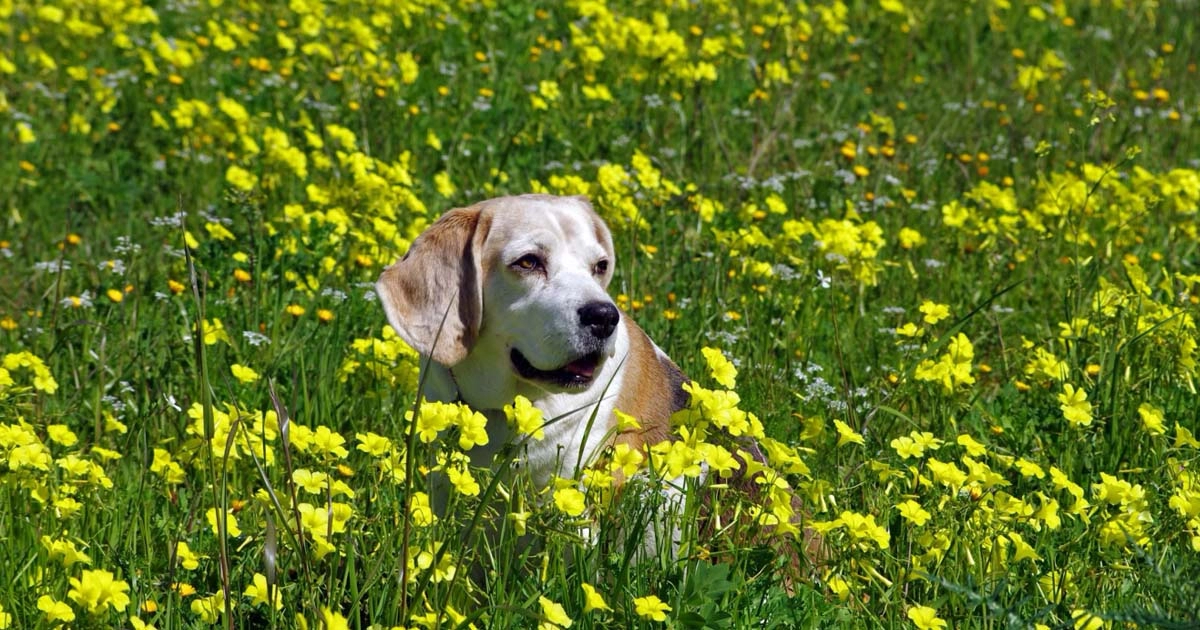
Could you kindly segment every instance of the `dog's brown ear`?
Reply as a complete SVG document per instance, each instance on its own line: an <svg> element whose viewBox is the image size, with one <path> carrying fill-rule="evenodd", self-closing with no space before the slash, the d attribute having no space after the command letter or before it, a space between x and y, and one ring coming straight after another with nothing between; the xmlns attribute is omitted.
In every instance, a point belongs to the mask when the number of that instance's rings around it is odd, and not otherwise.
<svg viewBox="0 0 1200 630"><path fill-rule="evenodd" d="M482 318L482 245L490 223L478 207L449 211L418 237L404 257L384 270L376 284L376 289L389 321L400 337L420 353L445 366L452 366L465 358L476 340Z"/></svg>

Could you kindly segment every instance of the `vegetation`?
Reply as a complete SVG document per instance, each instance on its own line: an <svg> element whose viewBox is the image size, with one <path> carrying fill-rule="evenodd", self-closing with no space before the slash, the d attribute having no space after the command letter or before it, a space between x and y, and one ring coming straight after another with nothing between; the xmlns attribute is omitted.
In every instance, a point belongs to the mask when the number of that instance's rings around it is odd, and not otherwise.
<svg viewBox="0 0 1200 630"><path fill-rule="evenodd" d="M129 627L485 628L996 627L1194 626L1200 622L1200 445L1196 387L1200 275L1200 86L1194 6L1190 2L938 0L564 3L425 0L248 2L104 0L0 1L0 628ZM388 329L371 284L442 211L492 196L531 191L588 195L616 234L618 303L696 380L693 409L678 417L678 441L610 459L545 489L465 465L461 451L482 440L474 413L453 405L419 404L418 357ZM741 515L717 533L698 530L699 469L708 466L710 483L739 468L730 434L758 434L770 459L758 494L704 489ZM688 480L678 521L662 514L654 487L681 474ZM825 553L796 573L786 559L804 546L803 528L821 535ZM455 497L442 515L429 507L429 475L447 474ZM680 546L643 544L646 527L678 528ZM515 400L512 422L531 435L546 421ZM636 490L612 493L617 468Z"/></svg>

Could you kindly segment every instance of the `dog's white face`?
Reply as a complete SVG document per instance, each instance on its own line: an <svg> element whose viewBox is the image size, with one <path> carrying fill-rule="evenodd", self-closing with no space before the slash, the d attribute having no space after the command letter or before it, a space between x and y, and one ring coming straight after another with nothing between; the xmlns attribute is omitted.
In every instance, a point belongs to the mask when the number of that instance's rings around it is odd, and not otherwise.
<svg viewBox="0 0 1200 630"><path fill-rule="evenodd" d="M382 275L377 287L390 322L405 341L451 371L464 400L479 408L499 408L519 393L536 400L552 394L586 389L609 373L605 368L618 349L620 313L606 293L615 261L609 230L583 198L527 195L495 199L448 213L415 241L407 255Z"/></svg>
<svg viewBox="0 0 1200 630"><path fill-rule="evenodd" d="M612 355L619 312L606 293L613 262L611 239L602 224L596 221L591 209L574 198L545 201L518 201L493 214L493 221L485 249L485 267L490 270L484 281L484 310L481 334L509 349L507 354L518 377L540 384L567 387L589 386L602 360Z"/></svg>

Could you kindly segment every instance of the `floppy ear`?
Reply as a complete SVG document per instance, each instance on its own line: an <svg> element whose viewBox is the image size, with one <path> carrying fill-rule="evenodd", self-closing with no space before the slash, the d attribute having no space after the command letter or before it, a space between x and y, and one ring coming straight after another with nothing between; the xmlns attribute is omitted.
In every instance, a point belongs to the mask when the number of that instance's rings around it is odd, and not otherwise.
<svg viewBox="0 0 1200 630"><path fill-rule="evenodd" d="M478 336L482 313L482 273L481 248L491 221L481 218L481 209L473 207L453 210L444 215L417 238L403 258L384 270L376 284L376 289L389 321L400 337L420 353L445 366L452 366L466 357Z"/></svg>

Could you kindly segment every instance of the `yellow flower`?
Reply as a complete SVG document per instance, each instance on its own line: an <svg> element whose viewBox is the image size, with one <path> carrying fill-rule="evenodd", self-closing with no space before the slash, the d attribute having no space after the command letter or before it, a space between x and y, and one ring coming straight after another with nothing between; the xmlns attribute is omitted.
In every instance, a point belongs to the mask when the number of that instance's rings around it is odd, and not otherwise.
<svg viewBox="0 0 1200 630"><path fill-rule="evenodd" d="M846 601L851 594L850 588L850 584L841 576L834 575L826 578L826 583L832 592L837 596L840 601Z"/></svg>
<svg viewBox="0 0 1200 630"><path fill-rule="evenodd" d="M355 437L359 443L356 449L369 454L375 457L381 457L387 454L392 448L392 443L390 439L371 432L364 433L356 433Z"/></svg>
<svg viewBox="0 0 1200 630"><path fill-rule="evenodd" d="M203 341L205 345L213 345L220 341L223 341L228 344L232 345L232 340L224 328L222 320L215 318L213 319L204 321L201 327L203 331Z"/></svg>
<svg viewBox="0 0 1200 630"><path fill-rule="evenodd" d="M1138 413L1142 421L1143 427L1147 432L1153 435L1163 435L1166 431L1164 414L1161 409L1147 402L1140 405L1138 409Z"/></svg>
<svg viewBox="0 0 1200 630"><path fill-rule="evenodd" d="M10 627L12 622L13 618L11 614L4 611L3 605L0 605L0 630L4 630Z"/></svg>
<svg viewBox="0 0 1200 630"><path fill-rule="evenodd" d="M961 446L966 450L967 454L973 457L979 457L985 454L987 450L985 446L977 441L971 436L967 434L960 434L956 440L957 444Z"/></svg>
<svg viewBox="0 0 1200 630"><path fill-rule="evenodd" d="M135 616L129 619L130 624L134 630L157 630L156 626L148 624L139 618Z"/></svg>
<svg viewBox="0 0 1200 630"><path fill-rule="evenodd" d="M608 87L601 84L593 86L582 86L582 92L584 97L589 100L593 100L609 102L613 100L612 94Z"/></svg>
<svg viewBox="0 0 1200 630"><path fill-rule="evenodd" d="M1200 440L1196 439L1190 429L1184 427L1177 422L1176 425L1176 434L1174 444L1174 448L1181 448L1184 446L1200 449Z"/></svg>
<svg viewBox="0 0 1200 630"><path fill-rule="evenodd" d="M618 421L618 429L621 431L637 431L642 429L641 425L637 418L618 409L614 409L615 415Z"/></svg>
<svg viewBox="0 0 1200 630"><path fill-rule="evenodd" d="M584 612L589 612L593 610L611 610L604 599L593 586L587 583L581 585L585 595L585 599Z"/></svg>
<svg viewBox="0 0 1200 630"><path fill-rule="evenodd" d="M919 231L906 227L900 230L898 234L899 245L904 249L912 249L925 243L926 239Z"/></svg>
<svg viewBox="0 0 1200 630"><path fill-rule="evenodd" d="M252 190L258 185L258 179L248 171L236 165L230 165L227 170L225 176L226 181L235 188L247 192Z"/></svg>
<svg viewBox="0 0 1200 630"><path fill-rule="evenodd" d="M1087 393L1082 389L1076 389L1071 383L1065 383L1062 392L1057 397L1061 404L1060 408L1065 419L1070 423L1077 426L1089 426L1092 422L1092 405L1087 399Z"/></svg>
<svg viewBox="0 0 1200 630"><path fill-rule="evenodd" d="M349 630L349 624L347 619L339 613L333 611L327 607L323 607L321 613L324 624L324 630Z"/></svg>
<svg viewBox="0 0 1200 630"><path fill-rule="evenodd" d="M908 609L906 615L919 630L928 630L942 628L946 627L947 622L937 616L937 612L935 608L924 606L913 606Z"/></svg>
<svg viewBox="0 0 1200 630"><path fill-rule="evenodd" d="M212 222L205 223L205 228L209 235L209 236L218 241L228 241L235 240L235 236L230 230L220 223Z"/></svg>
<svg viewBox="0 0 1200 630"><path fill-rule="evenodd" d="M549 80L543 80L539 82L538 89L538 93L549 102L554 102L560 97L560 90L557 82Z"/></svg>
<svg viewBox="0 0 1200 630"><path fill-rule="evenodd" d="M489 437L486 429L487 417L465 405L459 405L456 424L460 430L458 446L465 451L472 449L478 445L488 445Z"/></svg>
<svg viewBox="0 0 1200 630"><path fill-rule="evenodd" d="M323 472L314 472L307 469L298 469L293 472L292 478L295 483L305 491L314 494L322 494L327 486L329 481L328 475Z"/></svg>
<svg viewBox="0 0 1200 630"><path fill-rule="evenodd" d="M453 183L449 174L447 171L441 171L434 176L434 180L435 188L440 196L447 198L451 197L456 193L456 188Z"/></svg>
<svg viewBox="0 0 1200 630"><path fill-rule="evenodd" d="M228 536L236 537L241 535L241 531L239 528L235 516L230 509L226 514L225 520L226 532ZM219 535L216 508L209 508L206 514L206 518L209 523L214 535Z"/></svg>
<svg viewBox="0 0 1200 630"><path fill-rule="evenodd" d="M543 620L539 625L539 630L556 630L560 628L569 628L573 623L572 619L567 615L561 604L555 602L543 596L539 596L539 603Z"/></svg>
<svg viewBox="0 0 1200 630"><path fill-rule="evenodd" d="M647 595L649 596L634 598L635 612L642 618L660 622L665 621L667 617L665 613L673 609L654 595Z"/></svg>
<svg viewBox="0 0 1200 630"><path fill-rule="evenodd" d="M110 572L105 570L84 570L79 578L70 578L71 588L68 593L68 597L94 614L100 612L107 606L119 612L124 611L130 601L128 594L129 588L128 583L122 580L116 580L114 575Z"/></svg>
<svg viewBox="0 0 1200 630"><path fill-rule="evenodd" d="M553 498L557 508L568 515L573 517L582 514L585 508L585 496L581 491L573 487L565 486L554 489Z"/></svg>
<svg viewBox="0 0 1200 630"><path fill-rule="evenodd" d="M201 618L206 624L215 624L224 610L224 598L223 591L218 590L210 596L196 599L190 605L190 610Z"/></svg>
<svg viewBox="0 0 1200 630"><path fill-rule="evenodd" d="M527 521L529 514L528 512L521 511L517 512L512 512L508 514L508 519L512 521L515 533L519 536L525 536L527 529Z"/></svg>
<svg viewBox="0 0 1200 630"><path fill-rule="evenodd" d="M640 451L625 443L620 443L614 447L609 468L611 473L620 470L623 475L627 477L631 476L637 472L645 458Z"/></svg>
<svg viewBox="0 0 1200 630"><path fill-rule="evenodd" d="M36 142L37 138L30 125L25 122L17 122L17 129L18 141L22 144L29 144Z"/></svg>
<svg viewBox="0 0 1200 630"><path fill-rule="evenodd" d="M848 443L865 444L863 436L856 432L847 424L841 420L834 421L838 436L837 446L842 446Z"/></svg>
<svg viewBox="0 0 1200 630"><path fill-rule="evenodd" d="M874 515L868 514L864 515L849 511L844 511L839 515L839 519L846 528L851 538L857 543L873 542L881 549L887 549L890 541L890 535L886 529L875 522Z"/></svg>
<svg viewBox="0 0 1200 630"><path fill-rule="evenodd" d="M504 405L504 411L510 425L514 425L521 434L532 436L535 440L541 440L545 437L543 429L543 416L541 410L533 406L531 402L523 396L518 395L511 405Z"/></svg>
<svg viewBox="0 0 1200 630"><path fill-rule="evenodd" d="M231 365L231 373L235 378L244 383L252 383L258 380L260 376L255 370L246 366L236 363Z"/></svg>
<svg viewBox="0 0 1200 630"><path fill-rule="evenodd" d="M410 516L414 525L421 527L425 527L433 524L438 519L431 507L429 496L423 492L417 492L412 495L410 510Z"/></svg>
<svg viewBox="0 0 1200 630"><path fill-rule="evenodd" d="M719 384L728 389L734 389L736 385L737 369L721 351L717 349L709 347L703 347L701 351L709 368L712 378Z"/></svg>
<svg viewBox="0 0 1200 630"><path fill-rule="evenodd" d="M918 526L923 525L930 520L931 514L915 501L910 499L902 503L895 505L895 507L905 519Z"/></svg>
<svg viewBox="0 0 1200 630"><path fill-rule="evenodd" d="M924 314L923 320L927 323L932 325L950 316L949 305L935 303L926 299L919 307L919 311Z"/></svg>
<svg viewBox="0 0 1200 630"><path fill-rule="evenodd" d="M200 559L204 557L193 552L187 542L181 541L177 544L176 551L176 556L179 560L182 567L187 570L194 570L198 568Z"/></svg>
<svg viewBox="0 0 1200 630"><path fill-rule="evenodd" d="M37 601L38 609L43 612L47 621L54 622L70 622L75 619L75 615L69 605L64 602L58 601L49 595L41 595Z"/></svg>
<svg viewBox="0 0 1200 630"><path fill-rule="evenodd" d="M906 459L910 457L919 458L923 456L924 452L924 446L918 443L908 436L901 436L891 440L890 445L902 459Z"/></svg>
<svg viewBox="0 0 1200 630"><path fill-rule="evenodd" d="M1084 610L1077 609L1072 611L1073 626L1075 630L1099 630L1112 626L1100 618Z"/></svg>
<svg viewBox="0 0 1200 630"><path fill-rule="evenodd" d="M480 491L480 487L468 469L464 468L452 467L446 471L449 479L456 491L465 496L477 496Z"/></svg>
<svg viewBox="0 0 1200 630"><path fill-rule="evenodd" d="M1013 542L1014 554L1013 561L1017 562L1023 559L1029 559L1033 561L1042 560L1031 545L1027 543L1019 533L1015 532L1009 532L1008 537Z"/></svg>
<svg viewBox="0 0 1200 630"><path fill-rule="evenodd" d="M312 433L310 440L309 450L315 454L332 456L338 458L346 458L349 454L348 450L344 448L345 439L339 434L329 429L327 426L321 425L316 428Z"/></svg>
<svg viewBox="0 0 1200 630"><path fill-rule="evenodd" d="M251 606L264 605L268 604L268 595L269 591L273 590L273 605L276 610L280 610L283 606L281 593L277 585L274 589L269 589L266 577L262 574L256 572L253 577L253 583L246 588L243 594L251 599Z"/></svg>
<svg viewBox="0 0 1200 630"><path fill-rule="evenodd" d="M70 429L67 425L59 424L56 424L47 426L47 434L50 440L60 445L70 447L77 443L77 437Z"/></svg>

